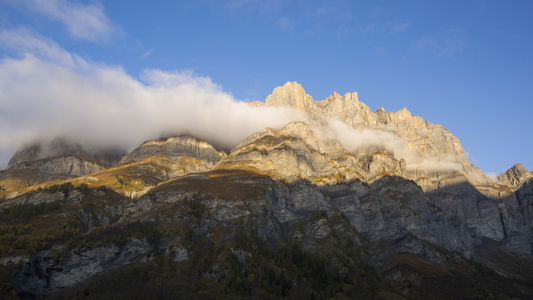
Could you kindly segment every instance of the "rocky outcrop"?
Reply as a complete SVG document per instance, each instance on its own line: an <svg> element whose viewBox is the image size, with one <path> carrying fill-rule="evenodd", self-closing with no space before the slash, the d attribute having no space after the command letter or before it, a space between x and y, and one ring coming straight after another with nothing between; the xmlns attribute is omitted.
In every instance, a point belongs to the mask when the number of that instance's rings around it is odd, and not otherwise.
<svg viewBox="0 0 533 300"><path fill-rule="evenodd" d="M117 149L93 150L86 149L80 144L65 138L57 138L49 142L38 142L21 147L13 156L3 177L10 176L16 176L17 171L24 170L32 170L36 171L35 176L40 178L35 178L31 181L39 182L43 178L49 178L51 174L59 174L71 177L77 177L82 176L103 170L118 162L123 153L122 151Z"/></svg>
<svg viewBox="0 0 533 300"><path fill-rule="evenodd" d="M37 144L33 144L21 147L17 150L8 163L8 168L19 164L23 162L31 161L36 160L41 158L41 149L42 147L40 143L35 143Z"/></svg>
<svg viewBox="0 0 533 300"><path fill-rule="evenodd" d="M87 160L91 160L100 165L107 167L116 163L117 163L124 154L122 150L113 148L105 149L89 149L74 141L67 138L59 137L49 141L39 141L25 145L19 148L8 163L8 169L24 162L28 162L46 159L50 159L69 156L76 156Z"/></svg>
<svg viewBox="0 0 533 300"><path fill-rule="evenodd" d="M177 136L164 139L146 141L137 147L130 153L124 156L121 162L117 166L123 169L129 173L146 172L155 176L161 179L166 180L192 173L196 173L205 172L211 170L215 164L226 156L225 152L216 150L212 145L204 141L188 136Z"/></svg>
<svg viewBox="0 0 533 300"><path fill-rule="evenodd" d="M98 161L93 160L85 156L77 156L67 155L69 156L64 156L42 159L34 161L26 161L18 163L7 170L3 177L7 176L11 173L22 170L33 170L41 172L34 174L37 175L42 173L45 178L47 174L59 174L76 177L82 176L103 170L107 168L107 166ZM37 178L33 181L39 181Z"/></svg>
<svg viewBox="0 0 533 300"><path fill-rule="evenodd" d="M533 174L526 169L523 165L519 164L515 164L515 165L504 173L498 176L497 179L498 183L502 184L507 186L518 187L527 181L533 178Z"/></svg>
<svg viewBox="0 0 533 300"><path fill-rule="evenodd" d="M124 245L111 244L99 247L71 251L66 259L57 259L61 255L66 255L58 253L61 249L54 251L48 251L38 254L30 261L26 263L17 277L20 288L19 294L24 296L50 294L59 290L69 287L105 270L108 271L118 267L136 262L143 262L148 259L145 254L150 250L151 246L145 239L132 239Z"/></svg>
<svg viewBox="0 0 533 300"><path fill-rule="evenodd" d="M76 176L82 176L100 171L105 169L106 167L91 160L86 160L82 158L74 156L64 156L62 157L56 158L43 162L43 164L38 167L39 170L46 173L54 173L71 175Z"/></svg>
<svg viewBox="0 0 533 300"><path fill-rule="evenodd" d="M252 135L236 147L229 156L219 162L215 167L220 169L243 168L252 167L260 170L276 178L280 178L291 181L305 178L317 183L328 183L335 182L340 178L339 171L342 166L347 174L356 176L355 165L350 165L350 160L344 160L342 165L335 161L325 152L314 131L306 124L302 122L294 122L288 124L280 130L268 128ZM338 144L340 148L338 151L349 154Z"/></svg>
<svg viewBox="0 0 533 300"><path fill-rule="evenodd" d="M167 139L151 140L143 143L137 147L130 153L122 158L122 162L133 161L137 161L149 157L158 153L164 153L171 159L176 160L183 156L194 157L204 161L211 166L227 155L222 151L217 151L211 144L189 136L178 136L176 137L171 137Z"/></svg>

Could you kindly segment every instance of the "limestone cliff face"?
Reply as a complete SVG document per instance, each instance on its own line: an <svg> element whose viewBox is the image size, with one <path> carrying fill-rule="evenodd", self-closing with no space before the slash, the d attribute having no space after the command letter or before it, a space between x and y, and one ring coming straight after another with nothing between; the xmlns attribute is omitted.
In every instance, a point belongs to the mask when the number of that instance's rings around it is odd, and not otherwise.
<svg viewBox="0 0 533 300"><path fill-rule="evenodd" d="M35 160L41 158L40 155L42 146L38 143L27 146L20 147L15 153L8 163L8 168L10 168L23 162L25 162Z"/></svg>
<svg viewBox="0 0 533 300"><path fill-rule="evenodd" d="M265 100L266 105L273 106L289 106L300 110L307 111L313 108L314 102L311 96L306 94L304 89L296 82L288 82L283 86L275 88L272 94L268 96Z"/></svg>
<svg viewBox="0 0 533 300"><path fill-rule="evenodd" d="M323 150L333 145L325 145L319 141L315 132L306 124L302 122L292 122L279 130L268 128L260 132L253 134L234 149L229 156L222 160L215 167L219 169L236 168L247 168L252 167L260 170L273 177L291 181L304 178L316 183L332 183L347 179L341 172L357 178L360 174L355 158L350 154L339 144L333 146L343 159L334 159Z"/></svg>
<svg viewBox="0 0 533 300"><path fill-rule="evenodd" d="M38 167L39 170L46 173L65 174L75 176L82 176L100 171L105 169L105 166L96 162L78 157L74 156L64 156L48 160L46 160L43 164Z"/></svg>
<svg viewBox="0 0 533 300"><path fill-rule="evenodd" d="M102 166L109 166L117 163L124 154L122 150L113 148L105 149L89 149L74 141L63 137L59 137L49 141L39 141L21 146L12 157L8 164L8 168L15 166L21 163L53 158L69 156L76 156L95 161Z"/></svg>
<svg viewBox="0 0 533 300"><path fill-rule="evenodd" d="M161 179L166 180L187 174L205 172L211 170L218 161L227 155L222 151L218 151L210 144L204 141L188 136L179 136L165 139L153 140L146 141L137 147L130 153L124 156L121 162L117 165L127 171L138 170L140 172L148 170L149 173Z"/></svg>
<svg viewBox="0 0 533 300"><path fill-rule="evenodd" d="M356 179L373 180L386 175L407 176L407 172L405 160L399 160L382 148L363 154L358 157L346 150L338 140L320 140L315 132L305 123L297 121L288 124L283 128L279 130L269 128L253 134L234 149L229 156L221 160L215 167L220 169L229 168L240 168L253 167L274 177L290 181L301 179L306 179L316 184L333 184Z"/></svg>
<svg viewBox="0 0 533 300"><path fill-rule="evenodd" d="M378 188L389 191L369 198L358 193L358 200L352 199L352 204L361 202L362 197L368 201L368 207L357 205L343 212L353 217L352 221L360 232L365 232L374 237L392 236L395 230L405 230L450 249L455 249L470 254L486 238L501 242L510 250L521 253L532 253L533 237L528 217L529 193L533 175L521 165L516 165L493 181L470 163L458 139L442 126L424 121L422 117L412 116L405 108L395 112L388 112L381 108L373 112L363 103L358 100L356 93L341 96L335 93L322 101L314 101L297 82L291 82L275 89L263 105L278 106L289 106L308 114L308 124L300 122L291 123L281 130L268 129L254 134L234 149L230 155L219 163L219 168L230 168L242 166L252 166L272 176L293 182L302 177L316 184L340 184L354 180L361 180L372 185L379 183L387 185ZM422 190L408 192L410 199L404 198L406 191L412 189L401 180L386 180L387 176L414 181ZM390 211L395 205L393 193L403 204ZM408 212L416 212L413 216L401 207L409 207ZM356 142L350 139L364 139ZM396 217L399 212L403 217Z"/></svg>
<svg viewBox="0 0 533 300"><path fill-rule="evenodd" d="M514 252L532 254L532 236L526 210L529 202L520 199L528 199L527 192L509 193L494 185L475 185L461 172L439 174L435 173L434 177L412 181L404 159L399 160L383 148L356 157L345 149L338 141L322 142L309 126L302 122L293 122L278 130L270 129L255 133L236 147L230 154L216 165L215 169L258 169L272 177L283 179L296 189L301 185L313 184L327 191L328 200L312 193L310 188L301 186L307 194L300 196L312 202L297 204L305 206L320 200L323 206L335 206L348 216L358 231L375 240L386 239L409 233L449 249L457 250L468 256L474 252L474 248L486 238L500 242ZM518 167L508 171L510 178L529 178L530 173ZM292 194L281 202L297 201ZM418 170L416 174L421 179L426 174ZM287 214L279 218L290 218Z"/></svg>
<svg viewBox="0 0 533 300"><path fill-rule="evenodd" d="M288 106L306 113L309 117L309 124L315 131L320 132L321 139L325 141L338 138L344 143L345 148L359 158L363 155L367 155L369 149L364 144L371 145L370 153L380 148L384 148L399 161L404 158L408 177L414 179L422 177L434 176L438 173L449 173L458 172L465 175L471 182L485 184L490 181L480 170L471 165L458 139L441 125L428 122L421 117L413 115L405 108L395 112L387 112L382 107L373 113L368 106L358 100L357 93L348 93L343 96L336 93L321 101L314 101L311 96L307 95L301 85L295 82L288 82L284 86L276 88L265 100L265 105L272 106ZM346 128L331 128L333 123L339 121L343 123ZM367 139L351 145L350 139Z"/></svg>
<svg viewBox="0 0 533 300"><path fill-rule="evenodd" d="M103 170L108 166L97 160L94 160L85 156L80 156L69 155L50 158L45 158L34 161L25 161L17 163L7 170L3 177L8 176L10 174L22 170L31 170L40 171L43 176L47 177L46 174L59 174L78 177L78 176L82 176ZM40 181L35 178L34 181Z"/></svg>
<svg viewBox="0 0 533 300"><path fill-rule="evenodd" d="M177 137L171 137L167 139L159 140L152 140L144 142L127 155L122 158L122 162L132 161L137 161L151 156L160 153L167 155L172 160L176 160L183 156L195 157L208 164L208 168L212 167L217 162L227 155L222 151L217 151L211 144L193 137L187 136L179 136Z"/></svg>
<svg viewBox="0 0 533 300"><path fill-rule="evenodd" d="M103 149L90 150L85 148L80 144L65 138L57 138L49 142L38 142L31 144L22 146L13 156L8 165L8 169L4 175L8 175L19 170L33 170L41 172L39 177L49 177L45 174L61 174L69 176L81 176L100 171L118 162L123 153L120 149ZM36 178L31 181L41 181Z"/></svg>
<svg viewBox="0 0 533 300"><path fill-rule="evenodd" d="M201 160L205 160L211 164L218 162L222 158L226 156L224 152L216 150L213 146L206 142L189 136L180 136L176 137L171 137L167 139L153 140L147 141L138 146L130 153L122 158L122 163L131 160L140 160L158 153L164 153L172 158L178 158L184 155L197 158Z"/></svg>
<svg viewBox="0 0 533 300"><path fill-rule="evenodd" d="M533 178L533 174L526 169L523 165L519 164L515 164L515 165L504 173L498 176L497 179L498 183L505 185L509 185L514 187L518 187L529 180Z"/></svg>

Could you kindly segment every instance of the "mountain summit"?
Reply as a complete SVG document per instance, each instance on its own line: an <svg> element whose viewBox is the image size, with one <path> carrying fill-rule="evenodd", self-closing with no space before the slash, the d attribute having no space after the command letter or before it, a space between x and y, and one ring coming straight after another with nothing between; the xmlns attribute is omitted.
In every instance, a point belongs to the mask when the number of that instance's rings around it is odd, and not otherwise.
<svg viewBox="0 0 533 300"><path fill-rule="evenodd" d="M115 152L95 151L68 140L34 144L20 148L13 157L7 170L0 172L0 258L2 291L23 298L47 297L74 298L82 295L98 298L113 295L120 298L175 298L176 294L188 298L276 298L461 299L511 298L530 299L533 295L533 244L533 174L518 164L496 178L490 178L470 163L458 139L441 125L430 123L404 109L388 113L383 107L373 112L353 92L342 96L336 93L321 101L314 101L297 82L290 82L273 90L264 102L250 103L252 107L284 108L294 114L295 120L276 128L265 128L250 135L228 152L221 151L199 137L177 136L145 141L118 160Z"/></svg>
<svg viewBox="0 0 533 300"><path fill-rule="evenodd" d="M305 120L320 137L321 141L326 144L332 144L336 141L357 158L362 159L371 152L381 148L399 162L403 160L406 172L404 176L414 180L445 174L452 174L464 176L473 184L487 184L491 180L483 172L471 164L459 140L441 125L428 122L421 117L413 115L405 108L395 112L388 112L381 107L373 113L368 106L358 100L357 93L348 93L343 96L336 93L321 101L314 101L312 97L306 94L302 86L296 82L289 82L282 86L275 88L272 94L267 97L264 104L256 102L252 105L280 106L289 107L304 112L307 117Z"/></svg>

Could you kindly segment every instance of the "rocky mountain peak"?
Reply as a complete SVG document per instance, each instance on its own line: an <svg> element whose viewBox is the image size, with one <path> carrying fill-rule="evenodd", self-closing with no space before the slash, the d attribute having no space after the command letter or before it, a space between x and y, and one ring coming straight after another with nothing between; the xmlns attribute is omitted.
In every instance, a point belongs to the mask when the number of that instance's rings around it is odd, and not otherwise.
<svg viewBox="0 0 533 300"><path fill-rule="evenodd" d="M299 83L295 82L288 82L282 86L278 87L274 89L272 94L267 97L265 101L266 105L273 106L289 106L296 109L302 110L306 110L312 106L313 100L311 96L306 94L304 89Z"/></svg>
<svg viewBox="0 0 533 300"><path fill-rule="evenodd" d="M518 163L512 167L504 173L497 177L497 181L501 184L507 185L511 185L516 187L519 186L528 180L533 178L533 174L526 169L522 164Z"/></svg>
<svg viewBox="0 0 533 300"><path fill-rule="evenodd" d="M164 153L170 157L180 157L186 155L191 157L195 157L201 160L206 160L212 165L227 155L222 151L218 151L210 144L202 140L189 136L177 136L163 139L153 140L146 141L137 147L130 153L122 158L122 162L133 160L140 160L158 153Z"/></svg>
<svg viewBox="0 0 533 300"><path fill-rule="evenodd" d="M356 92L352 93L346 93L344 97L335 92L330 96L320 101L314 101L310 95L306 94L304 89L298 82L286 82L288 83L274 89L271 95L267 96L265 101L265 105L270 106L287 106L305 112L310 116L310 120L325 124L330 118L338 118L342 120L347 119L368 121L372 112L368 106L358 100L358 96ZM250 105L259 105L255 102Z"/></svg>
<svg viewBox="0 0 533 300"><path fill-rule="evenodd" d="M347 93L343 96L334 91L331 96L319 101L314 101L312 97L306 93L302 86L296 82L288 82L282 86L278 87L273 90L272 94L267 97L264 104L268 106L288 106L305 112L310 116L309 121L318 123L323 125L328 123L332 119L337 119L353 127L360 128L364 127L390 131L398 131L403 130L407 127L413 127L420 128L430 125L441 126L425 122L422 117L414 116L405 108L401 109L396 112L390 112L381 107L374 112L365 104L359 101L357 92ZM257 101L250 104L256 106L261 105ZM391 128L393 127L403 127L401 128Z"/></svg>
<svg viewBox="0 0 533 300"><path fill-rule="evenodd" d="M24 170L34 173L31 180L37 182L51 178L55 178L54 175L69 176L81 176L103 170L118 162L124 153L121 149L113 148L99 148L92 145L86 146L72 139L64 137L58 137L52 140L35 141L31 143L21 146L12 157L8 165L5 176L10 177L12 173Z"/></svg>
<svg viewBox="0 0 533 300"><path fill-rule="evenodd" d="M17 150L8 163L8 168L10 168L18 164L23 162L35 160L40 158L42 150L42 147L40 143L34 143L32 144L20 146L18 150Z"/></svg>
<svg viewBox="0 0 533 300"><path fill-rule="evenodd" d="M92 146L85 146L75 140L65 137L57 137L51 140L36 141L22 146L17 150L11 159L8 164L8 168L12 167L24 162L29 162L44 159L50 159L69 156L78 156L86 159L98 161L99 164L106 165L112 165L119 161L123 154L123 151L115 148L109 149L99 148Z"/></svg>
<svg viewBox="0 0 533 300"><path fill-rule="evenodd" d="M318 134L320 143L329 145L327 153L340 153L344 151L336 151L330 146L334 144L328 141L339 139L344 148L359 158L367 155L369 150L381 148L387 149L397 161L404 160L408 176L415 181L418 177L448 173L459 172L466 176L473 183L485 183L490 180L478 169L472 166L459 140L441 125L427 122L420 116L413 116L405 107L395 112L390 112L381 107L374 112L365 104L359 101L357 93L346 93L343 97L335 92L324 100L314 101L312 97L306 94L302 86L296 82L289 82L282 86L275 88L272 94L266 98L265 105L270 106L288 106L304 112L307 116L307 122L312 130Z"/></svg>
<svg viewBox="0 0 533 300"><path fill-rule="evenodd" d="M37 160L48 157L50 158L71 155L79 155L84 153L84 152L80 144L67 139L63 137L59 137L49 141L35 141L35 142L23 145L17 150L11 159L8 164L8 168L24 162Z"/></svg>

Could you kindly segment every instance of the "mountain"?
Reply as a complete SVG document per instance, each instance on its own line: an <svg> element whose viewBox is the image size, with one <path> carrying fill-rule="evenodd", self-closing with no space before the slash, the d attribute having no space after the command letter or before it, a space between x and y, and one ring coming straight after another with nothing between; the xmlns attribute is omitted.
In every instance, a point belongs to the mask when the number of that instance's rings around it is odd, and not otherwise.
<svg viewBox="0 0 533 300"><path fill-rule="evenodd" d="M0 174L0 274L3 298L73 298L78 297L165 298L302 298L427 299L530 299L533 294L533 234L533 174L518 164L493 180L470 163L458 139L441 125L430 123L404 109L390 113L381 108L373 112L352 93L341 96L335 93L322 101L314 101L298 83L290 82L273 90L264 102L251 103L252 106L286 107L294 110L298 119L280 128L267 128L251 135L227 153L196 137L178 136L146 141L118 160L112 152L91 151L71 141L36 144L17 150L8 169ZM75 159L100 166L93 170L76 167Z"/></svg>
<svg viewBox="0 0 533 300"><path fill-rule="evenodd" d="M457 173L467 177L470 182L486 184L491 181L478 169L471 165L458 139L441 125L428 122L421 117L413 115L405 108L395 112L387 112L382 107L373 113L368 106L358 100L357 93L348 93L344 96L334 93L329 97L321 101L314 101L311 96L306 94L302 86L295 82L288 82L283 86L275 88L272 94L267 97L264 104L257 103L253 105L280 106L288 106L304 112L308 116L307 121L312 128L323 135L325 139L331 139L332 135L337 137L347 149L357 157L363 156L379 148L383 148L398 160L404 159L406 163L405 167L411 179L416 180L420 178L435 177L437 173Z"/></svg>
<svg viewBox="0 0 533 300"><path fill-rule="evenodd" d="M515 164L515 165L504 173L498 176L497 179L500 184L508 186L518 187L525 183L533 178L533 174L526 169L523 165L519 164Z"/></svg>
<svg viewBox="0 0 533 300"><path fill-rule="evenodd" d="M91 160L105 168L117 162L124 154L123 152L117 149L88 149L80 144L65 137L59 137L48 142L44 141L40 141L24 145L14 154L8 164L8 168L10 168L21 164L25 162L32 162L44 159L50 159L73 156L82 157L86 160ZM59 171L54 170L50 171L59 173Z"/></svg>
<svg viewBox="0 0 533 300"><path fill-rule="evenodd" d="M106 147L102 149L90 146L85 146L71 139L64 137L59 137L49 141L45 140L35 141L21 146L12 157L8 164L8 169L0 173L0 181L4 188L14 189L43 183L48 181L63 180L77 177L89 174L103 170L119 162L125 152L115 147Z"/></svg>

